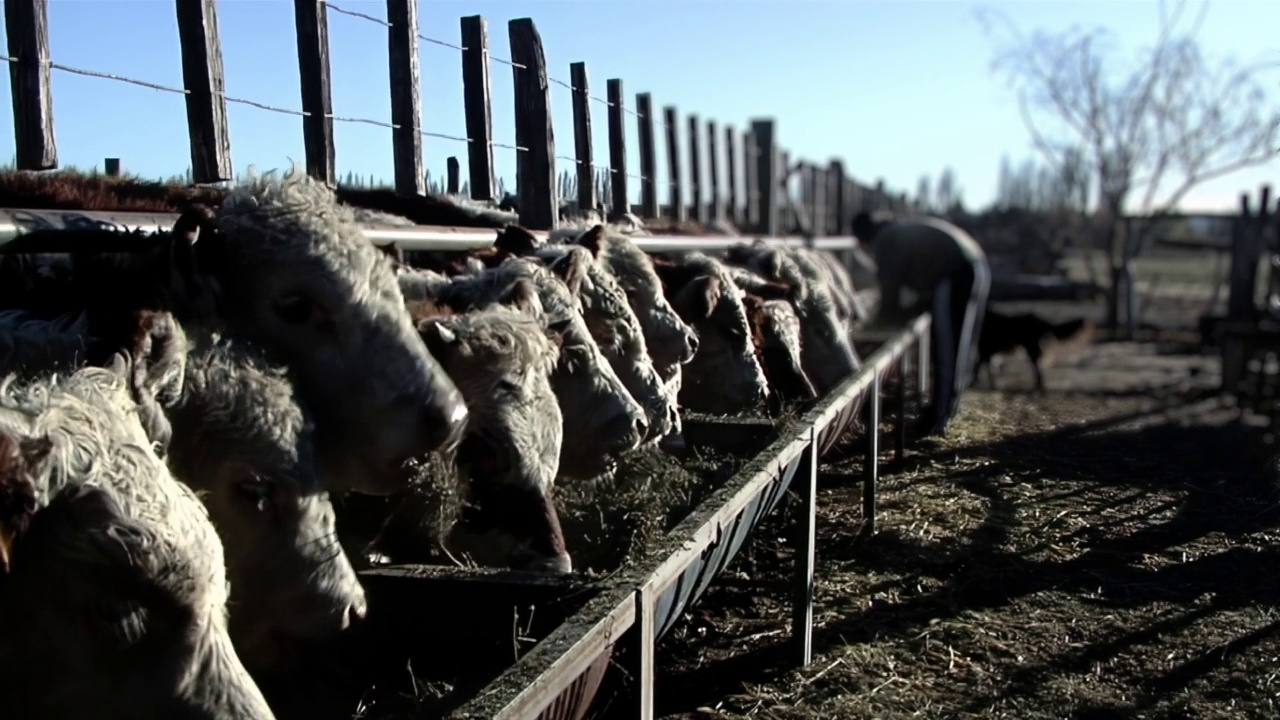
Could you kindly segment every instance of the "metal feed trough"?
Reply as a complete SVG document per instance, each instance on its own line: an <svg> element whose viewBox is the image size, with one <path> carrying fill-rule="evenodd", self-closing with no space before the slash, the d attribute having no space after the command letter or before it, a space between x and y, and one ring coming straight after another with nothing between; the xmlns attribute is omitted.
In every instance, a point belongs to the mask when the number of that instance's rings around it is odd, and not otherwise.
<svg viewBox="0 0 1280 720"><path fill-rule="evenodd" d="M927 393L930 321L926 314L895 334L858 337L859 353L871 352L861 369L781 433L770 422L691 416L685 422L685 438L690 447L709 447L741 457L764 445L754 458L668 532L651 558L605 579L427 566L390 566L361 572L371 605L368 621L342 643L340 667L318 663L305 678L316 688L288 713L321 718L336 705L350 709L368 685L413 685L412 669L443 665L460 680L435 707L420 710L427 717L578 720L587 715L616 658L630 664L641 718L653 717L654 646L698 600L743 547L751 533L795 484L800 501L793 597L792 635L798 664L811 660L815 504L818 460L833 450L838 440L860 434L865 446L863 501L864 528L874 529L882 396L886 381L896 380L896 451L905 452L908 376L914 367L917 402ZM177 215L60 211L0 210L0 252L51 252L86 249L42 245L37 249L12 240L35 228L105 227L153 232L169 229ZM492 245L494 230L418 227L365 229L374 244L394 243L408 249L463 251ZM754 238L640 237L632 238L645 251L697 249L715 253ZM765 242L848 252L857 244L854 238L765 238ZM863 415L867 425L861 433L850 433ZM127 242L100 251L129 250Z"/></svg>

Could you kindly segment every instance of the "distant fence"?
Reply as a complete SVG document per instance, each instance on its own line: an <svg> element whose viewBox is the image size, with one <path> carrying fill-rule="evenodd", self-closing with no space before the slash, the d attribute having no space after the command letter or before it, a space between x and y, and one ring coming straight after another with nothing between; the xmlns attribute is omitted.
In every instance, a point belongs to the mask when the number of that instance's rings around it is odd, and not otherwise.
<svg viewBox="0 0 1280 720"><path fill-rule="evenodd" d="M233 179L226 104L231 102L302 117L307 174L334 186L336 179L334 121L379 125L393 132L394 188L402 195L424 194L423 136L466 142L469 195L476 200L497 200L492 148L503 147L517 151L517 203L521 224L538 231L555 227L559 217L556 160L576 163L577 207L632 211L648 221L661 217L657 187L667 185L669 218L677 222L729 220L744 231L773 237L798 232L808 236L851 235L851 219L860 209L903 209L907 195L887 192L882 181L870 187L854 181L839 158L824 164L796 161L779 145L775 119L753 119L747 132L690 114L686 117L689 182L681 175L681 127L676 106L665 106L658 118L650 92L635 94L635 111L626 107L622 79L607 79L607 100L591 95L586 63L571 63L569 83L549 75L539 31L528 17L508 21L510 61L490 55L486 18L479 16L461 17L459 45L419 34L416 0L387 0L385 20L319 0L294 0L302 109L293 110L226 95L215 0L176 0L184 89L54 63L50 57L46 0L4 0L9 61L18 170L50 170L58 167L50 77L52 69L124 82L185 95L193 181L200 185ZM391 121L333 115L330 89L328 15L329 11L387 26ZM430 132L421 127L419 41L451 47L461 52L466 138ZM490 60L513 68L515 146L493 141L490 95ZM556 155L550 110L550 85L567 87L573 95L574 157ZM608 109L608 197L597 197L596 160L593 150L591 100ZM640 172L628 167L626 115L635 116ZM656 170L655 123L665 134L668 179L660 184ZM448 157L449 192L457 192L462 165ZM629 204L630 179L640 182L639 207ZM798 183L800 200L793 201L789 189Z"/></svg>

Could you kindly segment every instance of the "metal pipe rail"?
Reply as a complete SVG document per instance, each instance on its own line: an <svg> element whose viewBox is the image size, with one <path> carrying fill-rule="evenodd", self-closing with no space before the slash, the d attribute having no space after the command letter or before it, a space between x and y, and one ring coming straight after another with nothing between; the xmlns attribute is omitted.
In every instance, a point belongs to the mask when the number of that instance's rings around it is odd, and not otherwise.
<svg viewBox="0 0 1280 720"><path fill-rule="evenodd" d="M867 457L863 497L864 529L874 529L878 470L881 379L894 370L905 380L911 364L924 377L929 364L930 317L926 314L917 318L875 351L860 370L800 419L796 428L767 447L726 486L719 489L668 534L673 550L617 577L606 591L592 601L474 698L449 716L454 718L516 720L579 716L600 683L599 673L619 641L627 644L634 654L631 674L638 679L639 717L653 718L655 644L702 595L716 576L725 569L761 520L775 509L795 478L803 479L798 488L800 517L794 529L798 540L792 587L792 637L795 663L802 666L811 663L816 503L819 436L837 423L851 404L871 403L871 424L866 431ZM906 416L906 382L897 384L898 436L902 439ZM917 402L922 401L923 386L916 383Z"/></svg>
<svg viewBox="0 0 1280 720"><path fill-rule="evenodd" d="M106 212L71 210L37 210L0 208L0 253L5 245L31 230L93 227L123 230L140 230L147 233L167 231L180 215L171 213ZM410 251L465 251L493 246L495 229L486 229L420 225L411 227L385 226L363 226L363 232L370 241L379 246L393 244ZM812 247L823 250L848 251L857 246L858 240L853 236L806 239L797 237L737 236L688 236L651 235L631 237L637 246L648 252L665 252L691 250L722 252L738 244L759 239L767 243L790 247ZM535 231L534 235L544 241L547 236L546 231Z"/></svg>

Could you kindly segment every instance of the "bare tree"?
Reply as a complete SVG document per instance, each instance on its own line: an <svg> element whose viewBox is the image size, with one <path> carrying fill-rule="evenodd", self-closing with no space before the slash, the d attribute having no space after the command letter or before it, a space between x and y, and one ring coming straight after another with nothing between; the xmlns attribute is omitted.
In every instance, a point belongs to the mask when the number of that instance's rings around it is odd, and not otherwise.
<svg viewBox="0 0 1280 720"><path fill-rule="evenodd" d="M1005 31L994 64L1014 85L1024 121L1037 148L1053 166L1078 174L1086 166L1097 182L1096 207L1102 244L1109 249L1112 277L1107 320L1113 327L1119 322L1119 284L1132 291L1131 262L1155 222L1140 223L1136 233L1123 232L1125 209L1145 215L1166 216L1190 190L1203 182L1274 159L1280 151L1280 108L1269 100L1259 80L1263 71L1276 67L1274 62L1240 66L1230 60L1212 62L1203 55L1195 38L1208 6L1204 3L1186 31L1179 31L1186 4L1179 0L1170 12L1161 0L1158 37L1135 66L1122 69L1107 50L1109 34L1105 29L1074 29L1058 34L1037 32L1025 37L1007 17L984 9L979 16L990 36ZM1073 147L1084 157L1072 156ZM1130 331L1136 318L1128 318Z"/></svg>
<svg viewBox="0 0 1280 720"><path fill-rule="evenodd" d="M917 189L916 203L920 212L932 212L933 206L930 190L930 180L928 175L922 175L919 179Z"/></svg>

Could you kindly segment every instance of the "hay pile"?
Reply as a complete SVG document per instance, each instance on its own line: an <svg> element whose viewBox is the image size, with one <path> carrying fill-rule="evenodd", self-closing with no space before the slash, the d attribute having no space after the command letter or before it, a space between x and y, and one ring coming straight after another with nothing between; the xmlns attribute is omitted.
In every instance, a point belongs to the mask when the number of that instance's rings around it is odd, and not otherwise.
<svg viewBox="0 0 1280 720"><path fill-rule="evenodd" d="M741 467L742 461L733 457L704 450L691 453L683 460L655 448L642 448L620 458L618 470L613 476L568 483L556 488L555 500L568 549L578 571L590 573L608 572L641 558L654 549L667 532Z"/></svg>

